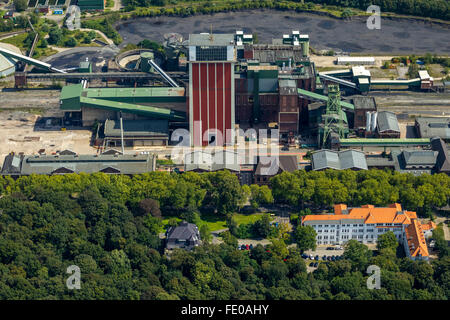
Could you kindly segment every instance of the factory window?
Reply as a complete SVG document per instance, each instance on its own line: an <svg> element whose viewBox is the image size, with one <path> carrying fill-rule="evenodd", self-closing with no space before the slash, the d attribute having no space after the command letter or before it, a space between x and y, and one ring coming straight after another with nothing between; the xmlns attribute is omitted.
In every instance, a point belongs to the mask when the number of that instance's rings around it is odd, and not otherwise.
<svg viewBox="0 0 450 320"><path fill-rule="evenodd" d="M225 46L221 47L205 47L197 46L196 49L196 61L226 61L227 59L227 49Z"/></svg>

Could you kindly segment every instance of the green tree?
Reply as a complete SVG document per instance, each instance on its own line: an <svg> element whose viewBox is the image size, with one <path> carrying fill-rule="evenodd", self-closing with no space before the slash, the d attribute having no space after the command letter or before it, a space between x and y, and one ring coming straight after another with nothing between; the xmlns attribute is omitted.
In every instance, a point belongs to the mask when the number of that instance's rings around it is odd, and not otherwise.
<svg viewBox="0 0 450 320"><path fill-rule="evenodd" d="M395 252L395 251L398 246L398 241L393 231L389 231L385 233L379 236L378 235L377 244L377 250L381 250L386 248L391 249Z"/></svg>
<svg viewBox="0 0 450 320"><path fill-rule="evenodd" d="M363 271L365 272L366 267L372 254L372 253L367 246L363 244L358 242L357 240L351 239L346 243L344 248L345 250L343 255L345 259L349 259L354 265L356 270Z"/></svg>
<svg viewBox="0 0 450 320"><path fill-rule="evenodd" d="M316 246L316 237L317 235L313 227L309 226L298 226L295 231L295 232L294 236L297 244L297 248L302 252L311 249L311 250L315 250Z"/></svg>
<svg viewBox="0 0 450 320"><path fill-rule="evenodd" d="M48 43L54 45L56 45L62 40L63 36L61 29L57 27L55 27L50 29L49 34Z"/></svg>
<svg viewBox="0 0 450 320"><path fill-rule="evenodd" d="M20 12L25 11L27 8L28 3L27 0L13 0L14 5L17 11Z"/></svg>

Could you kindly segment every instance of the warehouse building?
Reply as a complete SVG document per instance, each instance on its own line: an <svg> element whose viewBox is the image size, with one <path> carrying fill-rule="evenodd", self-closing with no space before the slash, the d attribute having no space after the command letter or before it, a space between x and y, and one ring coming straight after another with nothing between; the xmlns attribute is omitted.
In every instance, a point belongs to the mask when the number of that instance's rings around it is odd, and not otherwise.
<svg viewBox="0 0 450 320"><path fill-rule="evenodd" d="M105 8L105 0L78 0L77 2L77 6L79 7L81 11L103 11Z"/></svg>
<svg viewBox="0 0 450 320"><path fill-rule="evenodd" d="M2 169L2 174L6 175L17 176L36 174L52 175L74 173L92 173L101 172L109 174L120 174L131 175L154 171L156 164L156 159L154 155L138 155L140 154L128 155L115 154L113 155L106 154L98 155L63 155L59 154L53 155L36 155L28 156L11 154L5 157L4 163Z"/></svg>
<svg viewBox="0 0 450 320"><path fill-rule="evenodd" d="M420 117L415 119L415 127L418 135L422 138L430 138L439 137L445 141L446 143L450 143L450 117Z"/></svg>
<svg viewBox="0 0 450 320"><path fill-rule="evenodd" d="M202 150L198 150L186 154L184 160L185 172L189 171L202 172L206 172L224 170L228 170L234 173L239 173L241 161L238 153L233 151L219 150L214 152L210 152Z"/></svg>
<svg viewBox="0 0 450 320"><path fill-rule="evenodd" d="M351 169L352 170L368 170L365 154L363 152L355 150L336 151L326 150L320 150L313 153L311 161L312 171L319 171L328 169L341 170Z"/></svg>
<svg viewBox="0 0 450 320"><path fill-rule="evenodd" d="M119 113L122 112L123 119L128 120L159 119L165 119L173 121L186 121L186 104L185 89L178 87L153 87L131 88L85 88L80 84L64 86L61 92L60 109L65 112L65 121L74 124L85 126L91 126L97 121L103 122L108 119L115 120L119 120Z"/></svg>
<svg viewBox="0 0 450 320"><path fill-rule="evenodd" d="M395 116L395 113L387 111L381 111L383 112L378 112L377 131L380 138L400 138L400 129L396 114Z"/></svg>
<svg viewBox="0 0 450 320"><path fill-rule="evenodd" d="M375 65L375 58L373 57L356 57L344 56L340 56L342 57L337 57L336 64L339 65Z"/></svg>
<svg viewBox="0 0 450 320"><path fill-rule="evenodd" d="M123 131L124 147L164 146L168 145L169 133L169 129L168 120L123 120ZM104 147L108 148L111 147L117 147L121 146L121 134L120 121L106 119L104 127Z"/></svg>

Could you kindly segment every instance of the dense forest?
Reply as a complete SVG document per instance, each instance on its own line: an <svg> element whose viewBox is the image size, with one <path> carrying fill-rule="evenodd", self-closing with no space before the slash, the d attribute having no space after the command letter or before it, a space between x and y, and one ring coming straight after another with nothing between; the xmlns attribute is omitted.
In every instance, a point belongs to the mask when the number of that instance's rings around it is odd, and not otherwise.
<svg viewBox="0 0 450 320"><path fill-rule="evenodd" d="M124 0L124 4L128 10L133 10L138 7L143 8L147 8L151 6L160 6L171 5L170 8L143 10L137 10L137 15L161 15L159 14L188 16L198 13L206 14L210 13L248 9L257 9L262 8L282 10L290 10L299 12L306 11L310 11L315 9L314 5L319 4L324 6L331 11L342 11L341 16L348 17L352 15L351 8L359 9L365 11L371 5L378 5L382 12L389 12L393 13L450 20L450 2L447 0L304 0L285 1L269 0L248 1L226 0L212 4L212 2L204 1L201 6L197 7L193 6L188 7L182 6L177 6L177 4L196 3L188 0Z"/></svg>
<svg viewBox="0 0 450 320"><path fill-rule="evenodd" d="M358 242L350 241L346 247L343 260L319 264L318 270L308 274L299 249L288 248L282 238L265 248L259 245L250 250L237 250L235 240L230 234L221 245L206 244L190 252L176 250L169 259L163 253L162 242L158 236L161 228L161 216L176 216L188 219L193 215L214 214L225 216L239 210L245 198L254 197L250 201L283 202L292 205L293 210L306 203L324 207L334 202L386 204L395 201L403 202L412 209L416 206L440 206L449 202L450 177L442 175L416 177L409 175L379 171L355 172L350 171L298 172L280 175L272 179L272 200L266 188L241 188L235 175L223 171L203 174L192 173L178 174L155 172L130 177L119 175L93 174L73 174L57 176L28 176L14 180L8 177L0 177L0 299L447 299L450 295L450 260L447 250L442 250L439 261L430 263L414 262L401 256L402 249L394 242L385 241L374 254ZM378 290L367 290L365 270L370 263L381 267L382 288ZM66 268L74 263L81 268L81 290L66 289Z"/></svg>

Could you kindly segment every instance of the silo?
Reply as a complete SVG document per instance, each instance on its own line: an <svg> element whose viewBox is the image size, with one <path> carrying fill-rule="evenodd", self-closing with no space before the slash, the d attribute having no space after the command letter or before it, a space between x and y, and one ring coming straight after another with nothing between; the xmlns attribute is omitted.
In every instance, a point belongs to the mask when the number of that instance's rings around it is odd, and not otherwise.
<svg viewBox="0 0 450 320"><path fill-rule="evenodd" d="M149 52L145 51L147 52L142 52L140 55L140 70L143 72L150 72L152 71L152 67L149 61L154 59L154 55L153 52Z"/></svg>
<svg viewBox="0 0 450 320"><path fill-rule="evenodd" d="M368 111L366 113L366 132L370 132L371 130L371 119L372 113Z"/></svg>
<svg viewBox="0 0 450 320"><path fill-rule="evenodd" d="M372 121L371 130L374 131L376 130L377 124L377 112L374 112L372 116Z"/></svg>

